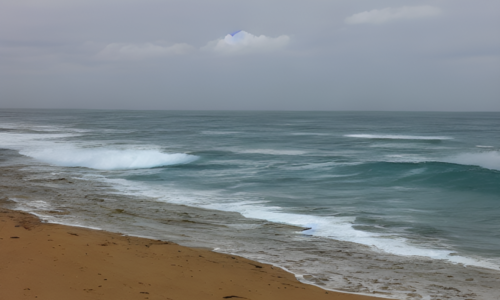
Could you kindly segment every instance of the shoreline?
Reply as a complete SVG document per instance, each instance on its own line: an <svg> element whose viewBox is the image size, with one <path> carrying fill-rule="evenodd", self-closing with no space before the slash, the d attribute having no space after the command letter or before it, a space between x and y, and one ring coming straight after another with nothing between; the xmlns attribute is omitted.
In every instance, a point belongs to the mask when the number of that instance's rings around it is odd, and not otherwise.
<svg viewBox="0 0 500 300"><path fill-rule="evenodd" d="M375 252L365 246L342 241L296 236L297 228L284 225L243 218L238 214L215 211L158 202L153 199L129 198L116 192L114 187L100 185L92 181L83 180L49 167L42 169L28 165L1 166L2 194L0 198L0 207L36 216L48 224L97 232L105 232L154 241L158 240L171 241L195 249L202 247L207 251L223 255L242 257L255 263L274 266L290 273L294 282L302 275L304 285L320 287L323 292L330 291L346 295L364 295L400 299L426 299L431 296L452 299L499 299L497 295L500 273L495 270L457 265L421 257L407 257ZM235 230L231 224L256 225L254 229ZM147 214L160 208L161 216ZM140 215L137 209L149 208ZM73 222L83 217L85 223ZM216 247L224 247L220 252ZM67 229L62 236L68 235Z"/></svg>
<svg viewBox="0 0 500 300"><path fill-rule="evenodd" d="M231 255L219 253L206 249L184 247L171 242L135 237L104 231L43 222L37 217L29 213L0 208L0 298L11 299L168 299L319 299L374 300L383 298L330 291L298 281L293 274L274 266Z"/></svg>

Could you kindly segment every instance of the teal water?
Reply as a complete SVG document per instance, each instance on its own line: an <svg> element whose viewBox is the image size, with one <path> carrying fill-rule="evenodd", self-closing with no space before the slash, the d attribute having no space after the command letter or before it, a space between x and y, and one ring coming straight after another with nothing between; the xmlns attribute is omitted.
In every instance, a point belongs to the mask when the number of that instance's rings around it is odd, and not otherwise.
<svg viewBox="0 0 500 300"><path fill-rule="evenodd" d="M494 267L500 267L500 113L316 112L229 112L0 110L0 148L14 150L27 159L58 167L82 176L98 175L99 179L118 185L125 194L153 197L159 201L240 213L247 218L255 218L307 228L302 234L355 242L371 246L383 251L400 255L415 255Z"/></svg>

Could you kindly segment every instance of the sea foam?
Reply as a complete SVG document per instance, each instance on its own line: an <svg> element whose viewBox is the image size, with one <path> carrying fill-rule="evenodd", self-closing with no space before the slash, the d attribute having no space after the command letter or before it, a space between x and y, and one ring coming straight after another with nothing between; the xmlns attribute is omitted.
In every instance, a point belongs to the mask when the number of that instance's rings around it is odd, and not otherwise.
<svg viewBox="0 0 500 300"><path fill-rule="evenodd" d="M281 224L286 224L306 228L306 230L297 232L299 234L352 242L368 246L374 250L397 255L428 257L434 259L441 259L460 264L477 266L494 269L500 269L497 263L459 255L450 250L433 248L422 245L415 245L405 238L390 234L383 234L359 230L353 227L356 218L348 216L343 217L337 216L319 216L288 212L279 206L272 206L266 201L256 200L227 198L215 191L203 191L203 192L169 188L167 193L164 187L135 182L124 179L111 179L103 177L99 179L120 187L121 193L140 197L150 197L160 201L176 204L230 212L237 212L247 218L264 220Z"/></svg>
<svg viewBox="0 0 500 300"><path fill-rule="evenodd" d="M384 139L405 140L449 140L453 139L452 137L440 136L423 136L401 135L379 134L348 134L343 136L348 137L358 138L373 139Z"/></svg>
<svg viewBox="0 0 500 300"><path fill-rule="evenodd" d="M472 165L494 170L500 170L500 152L496 151L487 151L489 152L469 153L465 153L454 156L450 158L445 161L446 162L465 165Z"/></svg>
<svg viewBox="0 0 500 300"><path fill-rule="evenodd" d="M302 155L307 153L306 151L296 150L287 150L267 149L247 149L238 151L236 151L240 153L255 154L276 155Z"/></svg>
<svg viewBox="0 0 500 300"><path fill-rule="evenodd" d="M68 167L83 167L101 170L115 170L138 169L184 164L191 163L200 157L181 153L164 153L157 149L115 149L111 146L107 148L103 147L83 148L71 143L61 142L61 139L78 136L80 134L70 133L31 134L21 133L10 133L0 132L0 144L4 148L16 150L21 154L52 165Z"/></svg>
<svg viewBox="0 0 500 300"><path fill-rule="evenodd" d="M102 170L119 170L149 168L173 165L186 164L198 160L197 156L180 153L172 153L174 154L163 153L157 150L124 150L93 148L88 149L68 148L59 149L36 149L20 151L21 154L28 156L53 165L69 167L84 167Z"/></svg>

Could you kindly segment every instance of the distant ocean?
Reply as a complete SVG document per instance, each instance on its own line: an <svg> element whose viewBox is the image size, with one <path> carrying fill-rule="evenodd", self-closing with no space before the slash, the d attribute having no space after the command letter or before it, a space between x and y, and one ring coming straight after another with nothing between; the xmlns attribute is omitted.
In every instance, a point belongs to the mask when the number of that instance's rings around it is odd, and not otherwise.
<svg viewBox="0 0 500 300"><path fill-rule="evenodd" d="M500 113L374 112L289 112L177 111L19 110L0 110L0 156L2 165L20 165L48 176L70 178L103 188L98 201L71 200L60 198L37 200L15 199L19 209L31 211L52 222L99 228L150 237L169 239L191 246L204 246L278 264L293 271L295 254L291 254L288 265L277 257L291 252L294 243L314 246L316 242L341 241L365 245L373 252L407 257L416 256L434 260L495 269L500 269ZM298 269L309 271L316 263L308 264L296 257ZM165 217L173 206L179 218ZM67 214L47 213L63 209ZM114 196L107 200L106 193Z"/></svg>

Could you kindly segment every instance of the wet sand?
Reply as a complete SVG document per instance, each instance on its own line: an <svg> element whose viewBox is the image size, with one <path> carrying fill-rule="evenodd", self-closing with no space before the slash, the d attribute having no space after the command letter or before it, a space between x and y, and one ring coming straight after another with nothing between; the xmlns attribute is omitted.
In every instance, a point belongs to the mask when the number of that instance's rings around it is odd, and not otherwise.
<svg viewBox="0 0 500 300"><path fill-rule="evenodd" d="M304 275L302 281L347 293L355 293L409 300L433 299L500 300L500 272L496 270L450 263L445 261L413 256L398 256L373 250L366 246L342 241L309 237L296 234L302 228L245 218L236 213L222 212L160 202L154 199L129 197L109 186L95 181L84 180L49 166L32 166L20 164L16 166L0 166L0 207L16 210L23 210L37 214L46 222L101 228L108 231L143 236L170 241L194 248L203 247L261 262L269 262L281 266L294 273ZM16 251L6 246L5 241L16 242L20 250L24 251L26 236L10 240L10 236L16 236L22 231L5 234L6 241L1 232L8 229L18 230L21 220L11 226L4 227L0 221L0 251L9 251L0 253L0 299L19 299L19 297L3 297L3 286L13 287L11 273L1 271ZM74 238L73 232L79 228L63 226L61 237ZM29 244L54 247L47 250L60 249L55 245L47 245L49 233L45 233L44 239ZM37 273L33 280L37 280L56 271L49 269ZM44 256L49 262L60 261L68 255ZM88 247L105 244L112 238L104 237L101 241L91 242ZM32 254L26 252L15 261L23 261ZM91 295L90 299L113 299L108 296L101 298ZM111 239L118 244L119 233ZM129 273L134 275L136 267L131 266ZM1 274L7 274L7 280L1 279ZM106 246L100 246L96 249L111 249ZM82 290L95 289L86 285ZM303 299L322 299L308 296ZM36 228L46 228L46 223ZM105 232L90 230L95 234ZM103 274L101 269L92 271ZM194 299L210 299L203 296ZM82 243L74 247L87 246ZM22 224L36 224L31 221ZM44 299L58 299L51 296ZM144 298L151 294L141 294ZM267 299L262 297L249 299ZM239 295L222 295L222 297ZM34 229L24 234L30 234ZM146 250L145 246L138 248Z"/></svg>
<svg viewBox="0 0 500 300"><path fill-rule="evenodd" d="M216 253L206 249L197 249L180 246L174 243L122 235L108 232L41 222L36 216L26 213L0 208L0 299L45 299L49 300L68 299L162 299L166 300L197 299L342 299L358 300L381 299L372 297L326 291L317 287L300 283L293 275L279 268L235 256Z"/></svg>

